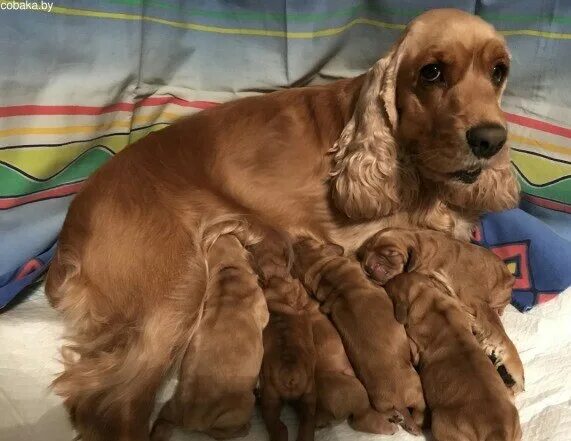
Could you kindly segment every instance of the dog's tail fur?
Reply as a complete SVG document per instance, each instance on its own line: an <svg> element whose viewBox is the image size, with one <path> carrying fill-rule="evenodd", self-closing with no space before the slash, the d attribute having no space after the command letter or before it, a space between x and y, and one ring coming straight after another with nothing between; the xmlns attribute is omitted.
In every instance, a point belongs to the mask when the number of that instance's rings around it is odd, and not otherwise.
<svg viewBox="0 0 571 441"><path fill-rule="evenodd" d="M206 300L208 278L207 253L210 244L223 234L244 230L243 223L225 218L197 229L193 242L196 248L190 257L183 275L175 286L151 310L141 311L130 320L120 316L109 304L109 297L103 295L82 271L81 262L76 252L69 247L60 247L46 281L46 293L52 305L62 312L70 329L69 343L61 349L65 370L53 383L54 391L64 398L74 424L84 440L102 441L110 439L125 440L148 440L148 422L154 403L155 394L167 372L181 359L201 320Z"/></svg>
<svg viewBox="0 0 571 441"><path fill-rule="evenodd" d="M67 249L59 253L56 268L48 279L46 289L52 303L64 314L70 327L69 344L62 347L62 357L65 370L53 383L54 390L65 399L72 421L84 439L97 441L105 439L146 439L148 435L148 421L156 392L168 370L183 353L186 346L199 325L203 310L207 279L203 258L197 255L189 262L188 277L183 280L156 305L156 309L149 311L133 323L121 318L114 319L111 311L107 311L104 298L82 273L79 261Z"/></svg>

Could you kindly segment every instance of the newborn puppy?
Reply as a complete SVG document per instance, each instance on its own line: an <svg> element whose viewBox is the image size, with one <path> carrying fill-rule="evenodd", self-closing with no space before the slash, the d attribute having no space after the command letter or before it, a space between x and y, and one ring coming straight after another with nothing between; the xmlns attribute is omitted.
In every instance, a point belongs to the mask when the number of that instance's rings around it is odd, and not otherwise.
<svg viewBox="0 0 571 441"><path fill-rule="evenodd" d="M390 228L378 232L365 242L357 253L364 270L372 280L381 285L404 271L420 273L437 279L446 287L450 295L457 296L466 307L473 324L473 330L481 346L493 362L506 384L515 395L524 389L524 375L522 362L514 345L507 335L499 318L510 301L514 278L502 260L490 251L482 247L457 240L437 231Z"/></svg>
<svg viewBox="0 0 571 441"><path fill-rule="evenodd" d="M263 356L262 331L268 321L268 312L263 294L258 284L258 278L251 268L246 251L235 236L227 235L219 237L208 251L207 258L209 277L207 284L205 309L199 327L190 342L180 367L179 382L174 395L162 408L151 434L152 441L167 441L170 437L175 425L203 432L218 439L242 436L248 433L255 402L254 392Z"/></svg>
<svg viewBox="0 0 571 441"><path fill-rule="evenodd" d="M287 242L277 236L268 235L261 243L251 247L251 252L262 281L262 285L270 314L269 322L263 333L264 353L260 378L260 388L262 415L272 441L287 441L288 437L287 427L279 420L283 401L293 402L299 417L298 441L310 441L314 440L316 404L315 369L316 357L312 332L309 297L300 282L292 277L290 272Z"/></svg>
<svg viewBox="0 0 571 441"><path fill-rule="evenodd" d="M386 423L383 415L371 408L367 392L361 382L356 378L355 373L348 359L340 336L328 317L320 311L317 302L310 300L313 306L310 308L313 337L316 353L315 379L317 394L317 406L316 423L317 427L323 427L332 422L348 420L350 426L357 431L380 434L384 433Z"/></svg>
<svg viewBox="0 0 571 441"><path fill-rule="evenodd" d="M398 430L397 423L413 434L419 434L425 408L420 381L411 363L410 350L405 330L395 319L393 313L393 306L384 289L374 286L363 274L358 263L342 256L343 250L335 245L324 245L311 239L304 239L294 246L296 256L295 269L306 287L322 304L322 310L328 313L340 334L347 354L356 373L367 390L372 407L384 416L383 424L377 433L392 434ZM413 409L411 418L408 408Z"/></svg>
<svg viewBox="0 0 571 441"><path fill-rule="evenodd" d="M432 431L436 441L520 441L522 437L518 414L509 394L490 361L482 351L472 332L465 313L459 301L449 296L439 282L434 281L426 276L415 273L404 273L390 280L385 286L394 303L398 320L405 325L422 383L427 404L432 416Z"/></svg>

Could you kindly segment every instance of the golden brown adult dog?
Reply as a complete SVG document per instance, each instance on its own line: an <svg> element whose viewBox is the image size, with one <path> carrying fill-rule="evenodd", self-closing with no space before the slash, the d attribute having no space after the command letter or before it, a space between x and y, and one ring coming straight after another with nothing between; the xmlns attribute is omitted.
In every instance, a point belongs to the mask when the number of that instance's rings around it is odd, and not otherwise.
<svg viewBox="0 0 571 441"><path fill-rule="evenodd" d="M206 257L209 275L204 313L201 323L191 340L181 365L178 385L174 395L163 407L156 421L151 437L152 441L168 441L175 426L204 432L217 439L237 437L248 433L255 402L254 390L257 382L263 354L262 331L268 321L268 311L263 294L258 284L258 278L251 268L247 254L238 239L233 234L219 237L210 248Z"/></svg>
<svg viewBox="0 0 571 441"><path fill-rule="evenodd" d="M436 441L520 441L522 436L518 413L507 391L486 355L481 350L459 301L449 296L440 284L435 284L429 277L416 273L406 273L397 276L386 284L386 288L394 303L396 316L405 325L417 363L427 404L431 412L432 431Z"/></svg>
<svg viewBox="0 0 571 441"><path fill-rule="evenodd" d="M144 138L124 150L93 174L72 203L60 237L58 250L45 284L50 302L63 313L69 329L70 345L64 372L55 382L56 391L65 399L76 429L88 440L146 440L154 395L170 365L183 353L201 308L204 291L195 261L197 227L225 215L248 221L253 229L260 222L294 235L303 234L338 243L350 251L378 229L390 225L421 225L466 238L478 214L516 206L518 189L509 167L509 151L504 145L507 124L499 105L510 61L504 39L481 19L456 10L435 10L422 15L410 24L394 47L364 75L325 86L292 89L240 100L209 109Z"/></svg>
<svg viewBox="0 0 571 441"><path fill-rule="evenodd" d="M384 434L393 434L399 429L395 423L401 423L405 429L414 434L419 434L424 415L425 405L419 377L411 364L410 348L404 328L394 319L393 306L384 289L375 286L366 278L357 262L342 256L340 247L323 244L311 239L305 239L296 243L294 247L296 256L295 269L302 276L302 280L307 289L322 303L321 309L330 314L331 319L341 336L348 356L358 377L366 388L373 408L385 417Z"/></svg>
<svg viewBox="0 0 571 441"><path fill-rule="evenodd" d="M513 393L520 393L524 388L524 375L523 366L517 350L505 331L499 317L511 299L514 278L502 260L490 251L482 247L454 239L440 232L428 230L413 230L397 228L390 228L378 232L365 242L358 253L363 269L373 280L382 285L404 271L420 273L436 279L448 288L449 294L458 298L469 312L474 332L487 355L492 359L502 377Z"/></svg>

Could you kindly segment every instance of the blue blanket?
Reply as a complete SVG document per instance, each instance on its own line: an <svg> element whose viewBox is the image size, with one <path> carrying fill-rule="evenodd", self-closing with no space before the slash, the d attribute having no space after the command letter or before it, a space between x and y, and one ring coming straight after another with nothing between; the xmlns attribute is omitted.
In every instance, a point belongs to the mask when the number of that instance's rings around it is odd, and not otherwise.
<svg viewBox="0 0 571 441"><path fill-rule="evenodd" d="M505 261L512 273L516 278L512 299L512 304L522 311L529 310L532 306L549 300L571 285L571 243L554 232L544 223L520 209L515 209L504 212L484 216L475 234L474 241L488 248Z"/></svg>

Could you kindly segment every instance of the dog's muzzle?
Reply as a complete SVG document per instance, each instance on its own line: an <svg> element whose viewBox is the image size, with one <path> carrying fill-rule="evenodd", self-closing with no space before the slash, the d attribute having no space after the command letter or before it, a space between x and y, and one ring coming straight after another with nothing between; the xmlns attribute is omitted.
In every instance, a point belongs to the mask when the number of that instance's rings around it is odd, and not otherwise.
<svg viewBox="0 0 571 441"><path fill-rule="evenodd" d="M471 184L475 182L481 174L482 170L481 168L477 168L472 170L462 170L452 173L451 176L452 178L460 181L467 184Z"/></svg>

